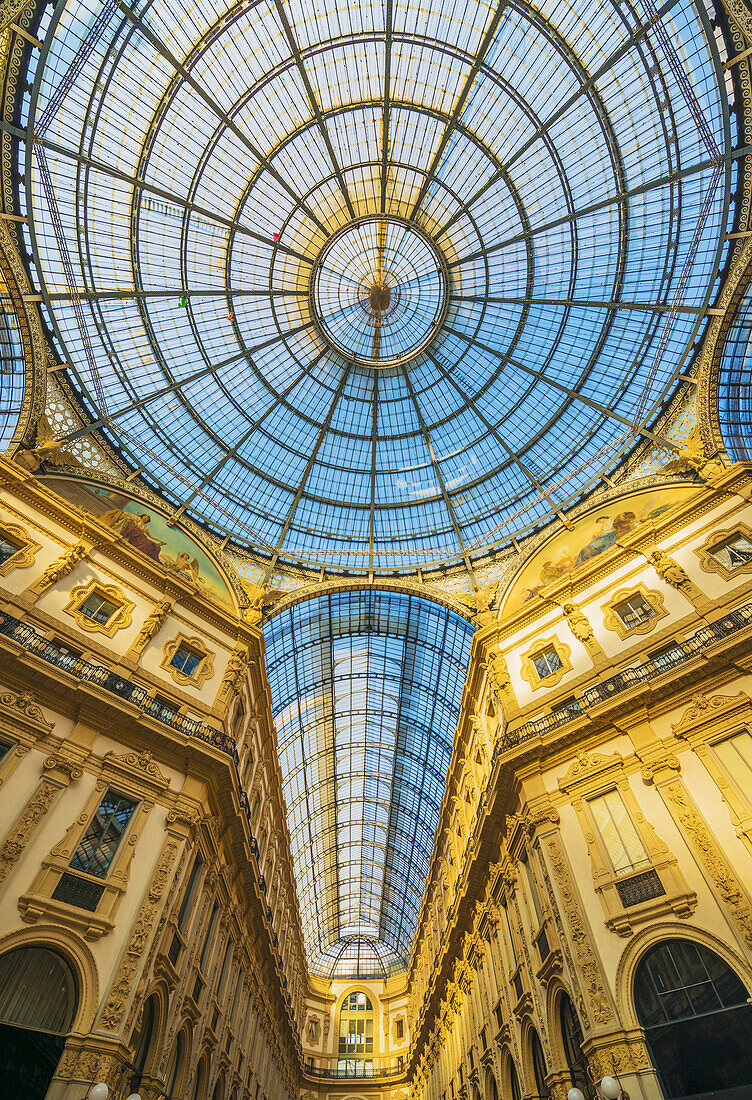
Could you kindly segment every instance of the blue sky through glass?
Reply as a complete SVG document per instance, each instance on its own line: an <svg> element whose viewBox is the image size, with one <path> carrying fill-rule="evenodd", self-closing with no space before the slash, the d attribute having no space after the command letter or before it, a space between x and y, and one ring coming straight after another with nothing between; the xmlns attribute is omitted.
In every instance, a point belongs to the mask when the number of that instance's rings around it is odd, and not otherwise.
<svg viewBox="0 0 752 1100"><path fill-rule="evenodd" d="M76 386L96 413L106 415L105 434L172 499L221 532L289 559L367 573L456 560L530 529L576 498L631 444L633 419L649 420L674 383L711 294L728 224L725 204L735 181L730 170L714 198L667 345L650 372L663 318L673 299L711 174L707 152L662 49L644 28L641 7L596 0L545 0L536 13L521 4L396 0L388 27L383 4L334 1L315 10L301 0L278 0L233 4L196 0L189 17L170 0L151 0L114 11L43 137L76 286L67 281L34 156L27 177L30 235L48 311ZM428 294L388 346L402 357L393 368L375 370L347 356L374 344L367 326L353 346L339 331L326 338L312 313L312 277L327 242L360 219L383 216L406 221L432 242L448 273L446 316L428 345L411 357L418 322L435 315L436 293ZM736 145L714 38L705 15L686 0L669 6L663 21L720 149ZM35 124L97 14L100 0L77 0L61 6L44 38ZM406 234L394 249L394 265L410 264L410 246ZM81 292L84 333L70 298Z"/></svg>
<svg viewBox="0 0 752 1100"><path fill-rule="evenodd" d="M266 658L296 880L309 967L313 972L330 976L381 977L404 969L412 946L470 654L473 626L444 607L394 591L344 591L301 603L273 617L265 627Z"/></svg>

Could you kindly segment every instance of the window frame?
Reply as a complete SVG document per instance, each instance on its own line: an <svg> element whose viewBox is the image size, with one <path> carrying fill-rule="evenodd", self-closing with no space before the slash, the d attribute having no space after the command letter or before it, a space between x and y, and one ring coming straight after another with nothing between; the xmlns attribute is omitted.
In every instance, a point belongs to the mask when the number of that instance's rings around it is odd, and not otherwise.
<svg viewBox="0 0 752 1100"><path fill-rule="evenodd" d="M728 568L713 555L725 544L736 536L742 536L752 543L752 528L740 521L732 527L715 531L708 536L700 547L694 548L693 552L698 556L701 568L708 573L715 573L724 580L733 580L752 572L752 561L742 564L735 568Z"/></svg>
<svg viewBox="0 0 752 1100"><path fill-rule="evenodd" d="M664 605L664 597L661 592L648 588L644 582L638 582L628 588L624 588L615 593L608 602L602 605L603 621L605 628L616 633L620 639L624 640L652 632L661 620L667 616L668 612ZM617 607L638 594L642 596L645 601L652 609L653 613L643 620L631 626L626 625L617 611Z"/></svg>
<svg viewBox="0 0 752 1100"><path fill-rule="evenodd" d="M99 633L111 638L117 631L130 625L132 620L132 613L135 608L135 603L127 598L122 589L115 585L104 584L96 578L91 578L88 582L76 585L70 589L68 602L62 610L72 616L80 629L88 633ZM84 603L94 594L114 605L116 609L106 622L102 623L86 615L82 610Z"/></svg>
<svg viewBox="0 0 752 1100"><path fill-rule="evenodd" d="M201 688L205 681L214 674L214 653L208 649L203 639L197 636L190 636L178 633L175 637L165 643L160 668L164 669L176 683L182 686L190 686L196 688ZM190 651L200 657L199 663L189 675L172 663L175 655L181 647Z"/></svg>
<svg viewBox="0 0 752 1100"><path fill-rule="evenodd" d="M552 688L558 685L564 676L573 670L573 665L571 661L571 647L555 636L538 639L521 655L521 666L520 675L529 685L533 691L543 688ZM535 659L543 655L548 650L554 650L561 666L542 678L535 664Z"/></svg>

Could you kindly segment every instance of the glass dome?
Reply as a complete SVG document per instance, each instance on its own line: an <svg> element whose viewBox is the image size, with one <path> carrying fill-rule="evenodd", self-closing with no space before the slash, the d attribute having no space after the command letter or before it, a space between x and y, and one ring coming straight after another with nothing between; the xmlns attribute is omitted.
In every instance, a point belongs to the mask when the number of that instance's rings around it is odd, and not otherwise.
<svg viewBox="0 0 752 1100"><path fill-rule="evenodd" d="M46 18L28 125L37 138L26 165L30 247L36 259L46 312L91 422L82 431L99 431L169 499L218 532L279 558L368 574L462 560L534 527L581 495L622 454L671 391L702 322L726 243L735 141L716 40L704 7L682 0L662 10L664 26L680 60L682 86L648 19L653 6L600 0L491 5L480 0L310 5L302 0L192 0L188 3L69 0ZM692 241L714 168L696 111L725 159L725 174Z"/></svg>

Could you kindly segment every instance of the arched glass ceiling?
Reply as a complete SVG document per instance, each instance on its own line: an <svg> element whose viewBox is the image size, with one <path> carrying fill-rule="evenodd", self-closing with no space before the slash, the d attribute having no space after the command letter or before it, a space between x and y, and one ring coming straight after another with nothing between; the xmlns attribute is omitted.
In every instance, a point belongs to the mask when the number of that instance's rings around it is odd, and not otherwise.
<svg viewBox="0 0 752 1100"><path fill-rule="evenodd" d="M735 144L716 42L703 6L688 0L667 0L652 24L652 0L541 0L537 7L515 0L369 0L312 5L304 0L134 0L67 0L46 25L30 121L38 142L26 165L31 238L46 304L94 423L173 500L218 529L284 558L355 570L397 570L461 558L539 523L582 493L619 456L670 390L702 319L723 250ZM324 262L328 243L363 218L373 237L352 251L352 275ZM412 266L417 237L403 227L412 225L438 257ZM725 166L692 243L715 162ZM400 307L406 331L389 329L387 311Z"/></svg>
<svg viewBox="0 0 752 1100"><path fill-rule="evenodd" d="M4 451L10 444L18 422L24 399L26 377L23 345L14 308L6 287L0 275L0 452Z"/></svg>
<svg viewBox="0 0 752 1100"><path fill-rule="evenodd" d="M746 296L738 308L727 340L719 367L717 385L717 405L719 420L724 446L733 461L752 461L752 293L748 287Z"/></svg>
<svg viewBox="0 0 752 1100"><path fill-rule="evenodd" d="M265 628L266 658L301 917L310 971L329 977L381 978L404 969L412 947L470 655L472 625L440 605L404 594L370 589L337 593L300 603L272 618Z"/></svg>

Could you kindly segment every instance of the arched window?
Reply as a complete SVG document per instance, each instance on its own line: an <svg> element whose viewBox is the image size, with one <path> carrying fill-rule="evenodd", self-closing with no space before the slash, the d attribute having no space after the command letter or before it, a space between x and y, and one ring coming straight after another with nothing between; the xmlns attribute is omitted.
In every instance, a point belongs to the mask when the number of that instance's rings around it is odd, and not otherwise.
<svg viewBox="0 0 752 1100"><path fill-rule="evenodd" d="M186 1046L186 1039L184 1031L180 1031L177 1036L169 1058L165 1075L166 1088L168 1097L173 1097L176 1091L178 1081L182 1068L183 1058Z"/></svg>
<svg viewBox="0 0 752 1100"><path fill-rule="evenodd" d="M340 1012L338 1050L338 1076L347 1077L369 1077L373 1075L373 1063L375 1024L375 1014L370 1000L363 991L350 993L343 1001Z"/></svg>
<svg viewBox="0 0 752 1100"><path fill-rule="evenodd" d="M712 1092L715 1100L720 1100L727 1093L736 1097L742 1094L733 1091L752 1082L752 1007L747 1002L749 993L735 972L715 952L690 941L674 939L661 942L648 950L638 965L635 980L635 1001L639 1020L645 1031L653 1062L660 1077L665 1098L690 1097Z"/></svg>
<svg viewBox="0 0 752 1100"><path fill-rule="evenodd" d="M587 1096L590 1089L590 1084L587 1072L587 1061L582 1048L582 1029L570 997L565 993L560 1000L560 1019L561 1033L567 1066L570 1073L572 1087L578 1088Z"/></svg>
<svg viewBox="0 0 752 1100"><path fill-rule="evenodd" d="M521 1091L518 1076L514 1062L510 1056L509 1063L509 1070L510 1086L511 1100L521 1100Z"/></svg>
<svg viewBox="0 0 752 1100"><path fill-rule="evenodd" d="M549 1091L546 1084L547 1071L542 1048L539 1037L536 1031L532 1029L531 1036L531 1056L537 1097L548 1100L549 1095Z"/></svg>
<svg viewBox="0 0 752 1100"><path fill-rule="evenodd" d="M191 1100L204 1100L207 1072L206 1061L203 1055L199 1062L196 1073L193 1090L191 1094Z"/></svg>
<svg viewBox="0 0 752 1100"><path fill-rule="evenodd" d="M49 949L35 946L16 949L0 956L0 1023L7 1024L57 1035L65 1035L70 1031L77 1006L76 984L71 967L60 955Z"/></svg>
<svg viewBox="0 0 752 1100"><path fill-rule="evenodd" d="M131 1078L131 1089L134 1093L140 1084L146 1066L150 1051L153 1037L157 1003L156 996L152 994L144 1005L137 1031L133 1038L134 1055L133 1062L134 1071Z"/></svg>
<svg viewBox="0 0 752 1100"><path fill-rule="evenodd" d="M65 1042L65 1037L72 1027L77 1005L76 981L71 967L63 957L48 948L35 946L11 950L0 957L0 1065L2 1069L2 1095L5 1100L20 1100L34 1096L45 1096L56 1070Z"/></svg>

